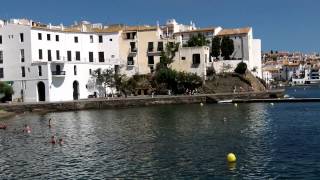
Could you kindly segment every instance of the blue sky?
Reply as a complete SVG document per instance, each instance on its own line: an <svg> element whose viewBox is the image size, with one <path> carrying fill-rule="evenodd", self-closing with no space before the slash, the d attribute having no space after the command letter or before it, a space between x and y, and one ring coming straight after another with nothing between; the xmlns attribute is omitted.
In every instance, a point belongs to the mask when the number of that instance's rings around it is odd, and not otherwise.
<svg viewBox="0 0 320 180"><path fill-rule="evenodd" d="M4 19L13 18L29 18L46 23L66 24L70 24L78 20L87 20L93 22L100 22L110 24L114 23L137 24L156 24L157 20L163 23L170 18L175 18L178 22L189 24L191 20L195 22L197 26L203 27L210 26L220 26L227 28L250 26L254 27L254 37L262 39L262 46L263 50L286 50L293 51L298 50L306 52L320 52L320 10L320 1L316 0L160 0L156 1L152 0L49 0L1 0L0 13L0 18Z"/></svg>

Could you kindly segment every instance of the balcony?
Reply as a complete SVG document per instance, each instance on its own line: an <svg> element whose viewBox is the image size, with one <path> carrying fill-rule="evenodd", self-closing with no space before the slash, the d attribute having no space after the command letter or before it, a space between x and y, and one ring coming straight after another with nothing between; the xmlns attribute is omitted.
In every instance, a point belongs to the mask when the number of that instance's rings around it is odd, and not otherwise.
<svg viewBox="0 0 320 180"><path fill-rule="evenodd" d="M64 71L52 71L52 76L59 77L64 77L66 74L66 72Z"/></svg>

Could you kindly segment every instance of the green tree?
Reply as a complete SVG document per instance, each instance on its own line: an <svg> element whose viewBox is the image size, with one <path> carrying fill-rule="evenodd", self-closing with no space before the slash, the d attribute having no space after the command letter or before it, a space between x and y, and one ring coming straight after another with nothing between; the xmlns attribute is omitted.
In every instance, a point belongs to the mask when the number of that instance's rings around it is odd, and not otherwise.
<svg viewBox="0 0 320 180"><path fill-rule="evenodd" d="M229 60L230 58L230 54L231 56L234 51L234 47L233 40L226 36L222 38L221 47L221 54L224 58L224 60Z"/></svg>
<svg viewBox="0 0 320 180"><path fill-rule="evenodd" d="M168 68L168 64L169 65L172 63L176 53L179 49L180 43L170 42L166 44L166 46L165 50L161 52L160 57L160 64L157 64L157 70L164 68Z"/></svg>
<svg viewBox="0 0 320 180"><path fill-rule="evenodd" d="M128 94L134 92L137 83L135 79L131 77L132 78L129 78L125 75L116 74L114 80L115 78L115 85L118 91L119 91L127 97Z"/></svg>
<svg viewBox="0 0 320 180"><path fill-rule="evenodd" d="M219 56L220 56L221 52L221 38L216 36L212 39L212 44L211 51L214 58L215 56L217 60Z"/></svg>
<svg viewBox="0 0 320 180"><path fill-rule="evenodd" d="M177 85L177 71L173 70L169 68L165 68L158 70L155 75L155 79L158 85L159 84L166 84L167 89L174 90L176 89Z"/></svg>
<svg viewBox="0 0 320 180"><path fill-rule="evenodd" d="M177 84L178 88L182 94L183 93L184 93L186 89L193 90L201 86L203 81L202 80L198 75L194 73L178 72L177 77Z"/></svg>
<svg viewBox="0 0 320 180"><path fill-rule="evenodd" d="M0 99L3 100L12 99L10 98L14 92L12 86L11 86L5 82L0 82Z"/></svg>
<svg viewBox="0 0 320 180"><path fill-rule="evenodd" d="M191 36L191 37L187 42L186 46L189 47L205 46L206 46L211 42L209 41L208 41L204 35L200 33L199 33L196 35Z"/></svg>
<svg viewBox="0 0 320 180"><path fill-rule="evenodd" d="M95 78L97 86L98 85L99 85L103 86L105 94L105 98L107 96L106 89L108 87L112 88L111 89L115 87L115 83L114 76L115 78L114 70L112 69L106 69L102 71L102 69L100 68L94 71L93 72L92 77ZM113 92L112 90L112 94L113 96Z"/></svg>
<svg viewBox="0 0 320 180"><path fill-rule="evenodd" d="M241 63L238 63L237 67L235 68L234 72L240 74L245 74L245 73L247 69L247 64L243 62L239 62Z"/></svg>

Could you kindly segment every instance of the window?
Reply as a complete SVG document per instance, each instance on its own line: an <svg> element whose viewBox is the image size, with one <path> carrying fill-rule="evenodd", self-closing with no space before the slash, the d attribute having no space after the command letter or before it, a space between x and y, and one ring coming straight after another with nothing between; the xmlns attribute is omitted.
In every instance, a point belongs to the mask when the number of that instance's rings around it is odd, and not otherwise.
<svg viewBox="0 0 320 180"><path fill-rule="evenodd" d="M148 42L148 52L152 52L154 47L153 46L153 42Z"/></svg>
<svg viewBox="0 0 320 180"><path fill-rule="evenodd" d="M89 52L89 62L93 62L94 61L93 52Z"/></svg>
<svg viewBox="0 0 320 180"><path fill-rule="evenodd" d="M200 54L193 54L193 65L196 65L200 64Z"/></svg>
<svg viewBox="0 0 320 180"><path fill-rule="evenodd" d="M25 56L24 49L20 49L20 56L21 62L24 62L25 60Z"/></svg>
<svg viewBox="0 0 320 180"><path fill-rule="evenodd" d="M78 43L78 37L76 35L74 38L74 42L77 43Z"/></svg>
<svg viewBox="0 0 320 180"><path fill-rule="evenodd" d="M3 64L3 51L0 51L0 64Z"/></svg>
<svg viewBox="0 0 320 180"><path fill-rule="evenodd" d="M127 65L132 66L134 65L134 61L133 57L128 57L127 60Z"/></svg>
<svg viewBox="0 0 320 180"><path fill-rule="evenodd" d="M149 65L153 65L154 63L154 56L148 56L148 63Z"/></svg>
<svg viewBox="0 0 320 180"><path fill-rule="evenodd" d="M42 40L42 34L40 33L38 33L38 40Z"/></svg>
<svg viewBox="0 0 320 180"><path fill-rule="evenodd" d="M51 39L51 35L49 34L47 34L47 40L50 41Z"/></svg>
<svg viewBox="0 0 320 180"><path fill-rule="evenodd" d="M76 51L76 60L79 61L80 61L80 52L78 51Z"/></svg>
<svg viewBox="0 0 320 180"><path fill-rule="evenodd" d="M156 50L160 51L163 51L163 42L158 42L158 49Z"/></svg>
<svg viewBox="0 0 320 180"><path fill-rule="evenodd" d="M104 52L99 52L99 62L104 62L105 61L104 58Z"/></svg>
<svg viewBox="0 0 320 180"><path fill-rule="evenodd" d="M131 53L132 52L137 52L137 51L136 47L135 42L130 42Z"/></svg>
<svg viewBox="0 0 320 180"><path fill-rule="evenodd" d="M21 70L22 77L25 77L25 67L23 66L22 65Z"/></svg>
<svg viewBox="0 0 320 180"><path fill-rule="evenodd" d="M48 61L52 61L52 59L51 50L48 50Z"/></svg>
<svg viewBox="0 0 320 180"><path fill-rule="evenodd" d="M93 43L94 42L93 37L93 35L90 35L90 43Z"/></svg>
<svg viewBox="0 0 320 180"><path fill-rule="evenodd" d="M59 35L55 35L57 36L55 38L58 43L59 41Z"/></svg>
<svg viewBox="0 0 320 180"><path fill-rule="evenodd" d="M22 33L20 33L20 42L24 42L24 34Z"/></svg>
<svg viewBox="0 0 320 180"><path fill-rule="evenodd" d="M42 60L43 58L43 56L42 49L39 49L39 60Z"/></svg>
<svg viewBox="0 0 320 180"><path fill-rule="evenodd" d="M92 69L89 69L89 75L92 75Z"/></svg>
<svg viewBox="0 0 320 180"><path fill-rule="evenodd" d="M103 36L101 35L99 35L99 43L103 43Z"/></svg>
<svg viewBox="0 0 320 180"><path fill-rule="evenodd" d="M126 33L126 39L135 39L136 35L136 32L132 32L134 33Z"/></svg>
<svg viewBox="0 0 320 180"><path fill-rule="evenodd" d="M42 66L38 66L38 72L39 76L42 76Z"/></svg>
<svg viewBox="0 0 320 180"><path fill-rule="evenodd" d="M71 51L67 51L67 60L69 61L73 60L72 59Z"/></svg>
<svg viewBox="0 0 320 180"><path fill-rule="evenodd" d="M58 63L56 66L56 74L58 75L62 75L61 72L61 67Z"/></svg>
<svg viewBox="0 0 320 180"><path fill-rule="evenodd" d="M77 75L77 68L75 64L74 67L74 75Z"/></svg>
<svg viewBox="0 0 320 180"><path fill-rule="evenodd" d="M0 34L0 44L2 44L2 36Z"/></svg>
<svg viewBox="0 0 320 180"><path fill-rule="evenodd" d="M4 72L3 68L0 68L0 78L4 78Z"/></svg>
<svg viewBox="0 0 320 180"><path fill-rule="evenodd" d="M181 59L182 60L186 60L186 57L182 56Z"/></svg>
<svg viewBox="0 0 320 180"><path fill-rule="evenodd" d="M56 59L59 60L60 60L60 51L58 50L56 50Z"/></svg>

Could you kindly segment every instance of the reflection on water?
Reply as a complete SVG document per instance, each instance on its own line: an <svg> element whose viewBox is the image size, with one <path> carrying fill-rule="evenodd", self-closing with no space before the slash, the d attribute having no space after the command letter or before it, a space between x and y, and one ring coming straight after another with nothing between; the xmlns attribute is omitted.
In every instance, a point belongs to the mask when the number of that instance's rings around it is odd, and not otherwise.
<svg viewBox="0 0 320 180"><path fill-rule="evenodd" d="M6 121L9 126L8 131L0 131L0 177L5 178L55 179L76 178L86 179L95 177L100 178L132 177L137 178L160 177L165 179L186 178L244 178L248 179L263 178L316 177L320 164L314 159L319 159L320 155L316 150L320 148L320 123L314 120L320 115L317 104L296 104L239 104L237 108L231 104L193 105L161 106L113 110L52 113L44 116L36 115L19 116ZM48 144L51 134L65 139L65 144L61 146ZM234 152L237 157L237 163L231 164L227 163L226 156L230 152ZM32 127L32 134L25 134L20 131L25 123ZM54 128L48 129L48 118L53 118L52 124Z"/></svg>

